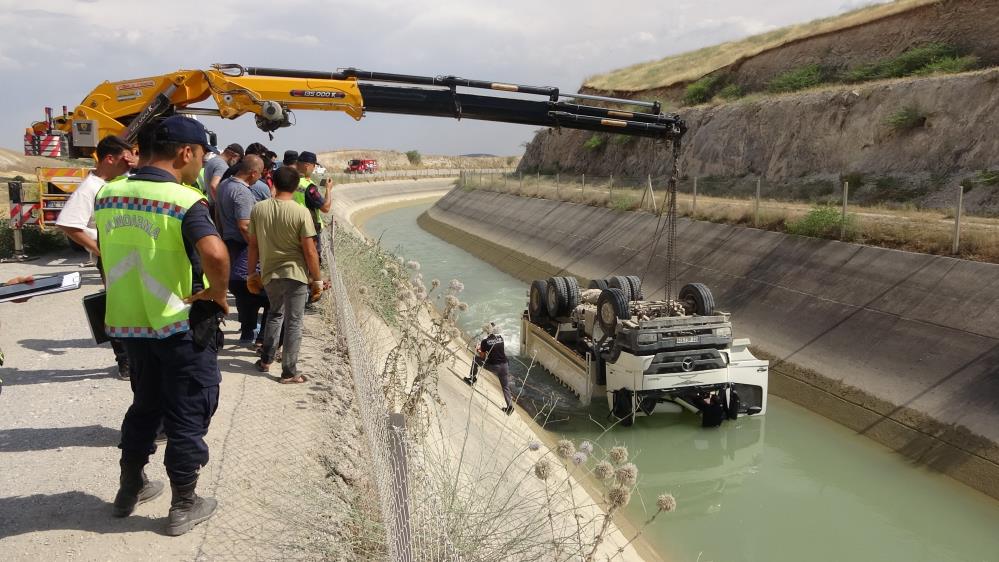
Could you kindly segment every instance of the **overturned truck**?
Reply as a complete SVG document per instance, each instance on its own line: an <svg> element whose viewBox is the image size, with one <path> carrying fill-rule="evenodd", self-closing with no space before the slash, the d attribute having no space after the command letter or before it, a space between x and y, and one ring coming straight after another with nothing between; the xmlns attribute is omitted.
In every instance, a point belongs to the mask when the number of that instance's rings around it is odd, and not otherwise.
<svg viewBox="0 0 999 562"><path fill-rule="evenodd" d="M702 426L713 427L742 415L763 415L766 410L769 363L750 354L748 339L734 339L729 313L716 311L711 291L700 282L683 286L675 300L645 300L638 276L617 276L589 281L588 289L581 289L575 276L559 276L532 282L527 309L522 317L521 353L534 359L578 396L585 406L593 398L605 394L611 414L629 427L637 416L648 416L654 413L691 411L702 416Z"/></svg>

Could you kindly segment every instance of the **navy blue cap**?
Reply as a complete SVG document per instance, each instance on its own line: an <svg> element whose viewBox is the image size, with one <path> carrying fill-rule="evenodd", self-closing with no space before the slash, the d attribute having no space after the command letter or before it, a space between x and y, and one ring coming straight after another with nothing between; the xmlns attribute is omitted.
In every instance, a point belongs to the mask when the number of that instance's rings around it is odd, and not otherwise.
<svg viewBox="0 0 999 562"><path fill-rule="evenodd" d="M218 149L210 144L207 130L199 121L180 115L174 115L161 122L155 131L155 140L162 141L201 145L205 150L218 153Z"/></svg>
<svg viewBox="0 0 999 562"><path fill-rule="evenodd" d="M292 165L298 160L299 156L298 152L293 150L285 150L283 158L283 165Z"/></svg>
<svg viewBox="0 0 999 562"><path fill-rule="evenodd" d="M298 162L305 163L318 164L317 157L315 153L307 151L302 151L298 156Z"/></svg>

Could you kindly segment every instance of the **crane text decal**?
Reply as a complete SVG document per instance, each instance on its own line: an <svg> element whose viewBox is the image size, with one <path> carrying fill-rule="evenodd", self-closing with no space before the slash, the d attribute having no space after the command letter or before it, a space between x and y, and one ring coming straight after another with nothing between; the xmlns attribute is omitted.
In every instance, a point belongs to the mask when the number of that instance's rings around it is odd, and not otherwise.
<svg viewBox="0 0 999 562"><path fill-rule="evenodd" d="M315 90L291 90L289 94L293 97L322 98L343 98L347 96L342 92Z"/></svg>

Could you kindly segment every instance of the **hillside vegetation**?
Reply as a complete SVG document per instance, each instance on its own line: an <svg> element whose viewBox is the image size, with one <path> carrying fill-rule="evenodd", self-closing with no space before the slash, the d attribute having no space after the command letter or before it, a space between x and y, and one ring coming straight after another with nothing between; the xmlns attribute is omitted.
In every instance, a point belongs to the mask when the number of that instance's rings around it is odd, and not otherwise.
<svg viewBox="0 0 999 562"><path fill-rule="evenodd" d="M768 50L778 48L795 41L815 36L839 31L905 12L921 6L934 3L939 0L900 0L895 2L862 8L836 16L782 28L743 39L712 46L650 62L640 63L607 73L588 78L584 84L584 88L617 92L640 91L667 87L680 83L694 81L712 72Z"/></svg>

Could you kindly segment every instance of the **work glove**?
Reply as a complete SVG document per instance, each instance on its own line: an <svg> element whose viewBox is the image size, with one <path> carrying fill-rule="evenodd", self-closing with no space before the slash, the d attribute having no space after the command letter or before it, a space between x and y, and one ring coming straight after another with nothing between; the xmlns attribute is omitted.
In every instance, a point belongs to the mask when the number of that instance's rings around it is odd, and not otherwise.
<svg viewBox="0 0 999 562"><path fill-rule="evenodd" d="M260 295L263 291L263 285L261 275L255 272L248 276L246 284L247 288L249 292L255 295Z"/></svg>

